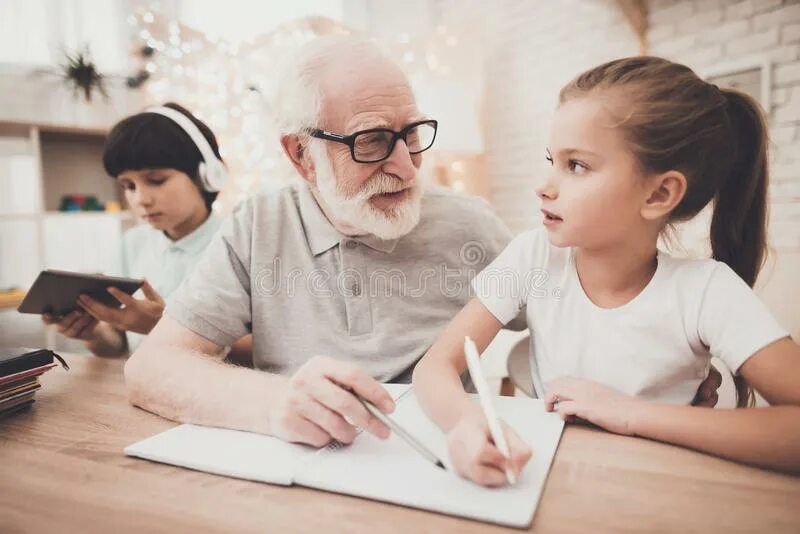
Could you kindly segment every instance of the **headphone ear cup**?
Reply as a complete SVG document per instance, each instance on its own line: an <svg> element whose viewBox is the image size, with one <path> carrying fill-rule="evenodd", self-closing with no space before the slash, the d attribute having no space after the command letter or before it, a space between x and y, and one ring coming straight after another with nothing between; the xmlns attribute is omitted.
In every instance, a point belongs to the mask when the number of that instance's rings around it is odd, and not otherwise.
<svg viewBox="0 0 800 534"><path fill-rule="evenodd" d="M205 162L201 161L198 166L198 176L200 180L205 186L208 182L207 176L208 168Z"/></svg>

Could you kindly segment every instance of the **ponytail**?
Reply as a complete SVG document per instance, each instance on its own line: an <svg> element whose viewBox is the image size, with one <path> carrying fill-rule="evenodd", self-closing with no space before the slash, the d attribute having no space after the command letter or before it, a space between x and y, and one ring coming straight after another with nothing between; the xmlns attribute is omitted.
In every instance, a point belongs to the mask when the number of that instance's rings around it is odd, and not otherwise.
<svg viewBox="0 0 800 534"><path fill-rule="evenodd" d="M729 265L751 288L764 262L766 251L767 195L768 174L767 163L767 130L764 118L759 106L750 96L736 90L722 89L727 102L726 113L730 122L732 165L730 174L723 179L715 197L710 233L713 258Z"/></svg>
<svg viewBox="0 0 800 534"><path fill-rule="evenodd" d="M722 93L727 102L726 113L730 122L730 129L732 140L732 166L730 174L723 180L715 197L710 233L713 258L729 265L750 287L754 285L766 255L768 165L767 160L767 130L764 118L759 106L750 96L735 90L723 89ZM742 376L734 376L738 407L754 406L754 393Z"/></svg>

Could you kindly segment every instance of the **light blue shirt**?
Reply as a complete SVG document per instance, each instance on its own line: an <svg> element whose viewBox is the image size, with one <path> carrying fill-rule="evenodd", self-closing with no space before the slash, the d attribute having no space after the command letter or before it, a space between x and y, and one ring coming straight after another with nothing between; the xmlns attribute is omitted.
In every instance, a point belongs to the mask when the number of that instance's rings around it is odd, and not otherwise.
<svg viewBox="0 0 800 534"><path fill-rule="evenodd" d="M191 233L176 241L171 240L165 233L146 224L142 224L127 231L122 237L122 272L123 276L139 279L145 278L165 301L181 283L197 263L219 228L221 223L217 217L210 215L202 224ZM145 336L128 331L127 335L129 347L132 351Z"/></svg>

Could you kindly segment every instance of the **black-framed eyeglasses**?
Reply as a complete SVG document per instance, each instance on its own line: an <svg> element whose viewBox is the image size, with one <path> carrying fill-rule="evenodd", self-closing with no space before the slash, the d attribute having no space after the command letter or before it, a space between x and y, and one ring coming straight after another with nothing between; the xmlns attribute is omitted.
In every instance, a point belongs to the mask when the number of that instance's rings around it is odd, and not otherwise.
<svg viewBox="0 0 800 534"><path fill-rule="evenodd" d="M427 150L433 145L437 133L438 122L432 119L411 123L398 132L387 128L376 128L359 131L349 135L342 135L318 129L309 129L308 133L313 137L344 144L349 146L352 159L359 163L374 163L387 159L393 151L398 140L402 139L406 144L410 154L418 154Z"/></svg>

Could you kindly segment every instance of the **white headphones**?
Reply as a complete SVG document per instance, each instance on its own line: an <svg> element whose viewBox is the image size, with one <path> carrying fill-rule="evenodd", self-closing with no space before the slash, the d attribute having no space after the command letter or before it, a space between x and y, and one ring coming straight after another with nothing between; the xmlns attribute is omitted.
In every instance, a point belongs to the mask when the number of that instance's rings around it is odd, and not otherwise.
<svg viewBox="0 0 800 534"><path fill-rule="evenodd" d="M227 170L223 162L216 157L212 148L197 126L184 114L171 108L161 106L146 109L145 112L158 114L169 118L184 130L198 148L204 161L199 164L198 173L204 190L210 192L217 192L222 189L227 179Z"/></svg>

